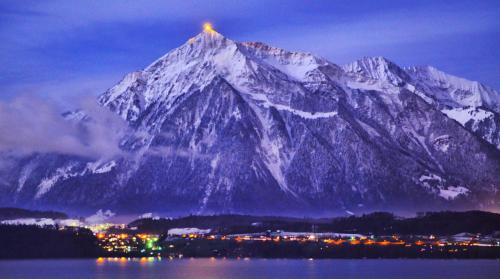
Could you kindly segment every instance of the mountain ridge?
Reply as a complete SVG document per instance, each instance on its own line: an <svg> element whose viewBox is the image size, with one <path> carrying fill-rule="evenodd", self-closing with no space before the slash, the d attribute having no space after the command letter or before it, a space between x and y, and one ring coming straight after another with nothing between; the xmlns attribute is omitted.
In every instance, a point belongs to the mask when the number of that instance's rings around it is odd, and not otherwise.
<svg viewBox="0 0 500 279"><path fill-rule="evenodd" d="M294 214L398 209L407 210L466 208L497 209L500 166L499 146L498 93L484 86L467 87L467 80L455 87L449 76L412 69L407 70L382 57L364 58L343 67L308 53L292 52L258 43L239 43L226 38L210 29L201 33L158 59L141 71L131 73L99 97L98 102L127 121L131 130L119 144L127 155L101 161L55 154L37 155L18 164L21 173L11 175L5 179L8 183L0 188L0 203L10 204L7 197L15 196L18 204L72 208L98 208L107 207L137 212L161 208L166 211L204 213L267 213L286 212ZM22 174L31 176L19 187ZM458 96L462 102L446 102ZM464 120L462 109L471 117ZM443 78L450 78L449 84L443 83Z"/></svg>

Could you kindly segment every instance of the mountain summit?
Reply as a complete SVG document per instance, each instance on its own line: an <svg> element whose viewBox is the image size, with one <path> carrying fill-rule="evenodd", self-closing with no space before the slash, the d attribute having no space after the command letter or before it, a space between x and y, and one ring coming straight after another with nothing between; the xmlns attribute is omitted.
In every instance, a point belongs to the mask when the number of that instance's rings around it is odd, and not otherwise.
<svg viewBox="0 0 500 279"><path fill-rule="evenodd" d="M433 209L498 208L500 179L499 93L485 86L449 75L429 67L402 68L383 57L368 57L342 67L309 53L289 51L255 42L243 43L229 40L207 25L201 33L157 60L143 70L129 74L99 97L99 104L125 119L130 129L121 142L122 154L112 158L97 160L57 154L38 154L19 160L15 170L0 180L0 204L63 209L86 209L109 208L128 212L211 213L235 212L240 213L293 215L328 214L350 211L361 212L376 210L417 211Z"/></svg>

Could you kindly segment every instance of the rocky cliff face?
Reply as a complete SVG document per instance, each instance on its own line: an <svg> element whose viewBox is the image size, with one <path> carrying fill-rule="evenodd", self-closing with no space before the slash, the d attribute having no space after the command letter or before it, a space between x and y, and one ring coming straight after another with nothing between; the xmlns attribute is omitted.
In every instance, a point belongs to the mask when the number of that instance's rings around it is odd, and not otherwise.
<svg viewBox="0 0 500 279"><path fill-rule="evenodd" d="M267 214L326 214L345 211L394 210L416 211L429 209L498 208L500 179L499 93L480 84L451 76L429 67L404 69L381 57L366 58L342 67L307 53L292 52L258 43L239 43L226 38L214 31L208 29L162 57L143 70L129 74L119 83L99 97L99 103L127 121L131 130L121 141L123 154L95 161L80 157L51 154L32 155L19 161L13 171L2 173L4 184L0 189L1 203L56 208L110 208L132 212L157 211L187 213L233 212Z"/></svg>

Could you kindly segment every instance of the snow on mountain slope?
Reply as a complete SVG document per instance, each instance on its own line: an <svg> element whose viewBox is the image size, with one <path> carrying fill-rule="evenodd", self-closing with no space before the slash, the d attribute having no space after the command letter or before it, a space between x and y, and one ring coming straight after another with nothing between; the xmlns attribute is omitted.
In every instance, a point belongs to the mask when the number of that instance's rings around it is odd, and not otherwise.
<svg viewBox="0 0 500 279"><path fill-rule="evenodd" d="M1 172L4 181L11 181L0 187L0 203L69 208L102 208L138 212L159 211L187 213L231 212L273 214L284 212L288 214L351 212L373 210L428 210L432 208L491 208L497 206L500 166L499 151L470 132L492 131L490 140L482 133L483 138L494 143L496 133L489 121L495 102L495 95L481 86L471 87L446 76L434 74L424 78L424 73L405 70L382 57L366 58L343 67L311 54L284 50L259 43L242 43L231 40L212 30L206 30L139 71L131 73L99 97L99 103L119 115L129 123L130 131L121 142L122 155L99 160L54 154L41 154L22 159L12 172ZM84 112L65 116L73 121L85 118ZM464 101L479 105L473 109L464 106ZM471 126L469 116L479 124ZM481 96L480 101L468 95Z"/></svg>
<svg viewBox="0 0 500 279"><path fill-rule="evenodd" d="M356 83L350 83L351 87L370 89L382 88L386 91L393 87L399 88L403 87L413 92L430 104L434 105L450 118L455 120L470 131L478 135L488 142L500 149L500 93L479 83L450 75L429 66L401 68L392 62L382 57L375 57L371 58L364 58L343 67L347 73L354 74Z"/></svg>
<svg viewBox="0 0 500 279"><path fill-rule="evenodd" d="M392 62L383 57L364 57L364 58L344 66L344 70L349 73L357 74L357 79L364 81L386 81L390 83L395 85L399 85L405 82L409 79L408 75L398 66Z"/></svg>
<svg viewBox="0 0 500 279"><path fill-rule="evenodd" d="M256 99L260 99L269 106L275 106L292 112L294 108L286 108L292 94L305 94L304 86L298 82L307 80L307 73L326 65L334 65L324 60L305 53L290 52L280 49L267 46L261 43L238 43L224 37L216 32L212 32L204 32L188 40L186 44L168 53L153 63L141 72L136 72L128 75L118 84L106 92L100 99L104 105L126 111L132 115L155 102L162 101L168 108L174 104L175 100L184 94L195 89L202 89L206 86L217 76L222 77L237 89L245 93L252 93L250 97ZM140 91L142 83L145 88ZM122 113L123 118L128 117Z"/></svg>
<svg viewBox="0 0 500 279"><path fill-rule="evenodd" d="M500 112L500 94L494 90L483 85L478 82L468 80L450 75L436 69L430 66L424 67L409 67L406 70L415 82L419 84L422 88L426 89L434 93L433 95L440 105L446 105L452 107L484 107L489 109L498 113Z"/></svg>
<svg viewBox="0 0 500 279"><path fill-rule="evenodd" d="M489 118L493 117L493 113L487 111L472 107L471 107L466 108L445 109L441 110L449 117L457 121L464 126L468 122L472 120L473 120L474 124L478 124L476 123L479 122Z"/></svg>
<svg viewBox="0 0 500 279"><path fill-rule="evenodd" d="M432 67L429 66L425 67L412 67L407 69L418 91L426 92L427 96L434 99L439 109L449 117L457 121L470 131L478 135L488 142L500 149L500 93L477 82L468 80L450 75L440 71Z"/></svg>

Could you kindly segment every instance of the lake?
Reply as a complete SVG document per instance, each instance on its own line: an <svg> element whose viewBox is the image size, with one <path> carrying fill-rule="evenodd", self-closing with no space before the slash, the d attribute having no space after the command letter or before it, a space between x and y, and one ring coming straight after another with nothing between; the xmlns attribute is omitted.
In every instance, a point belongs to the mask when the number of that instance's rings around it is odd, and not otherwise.
<svg viewBox="0 0 500 279"><path fill-rule="evenodd" d="M173 260L152 258L134 259L127 259L123 259L31 260L10 260L0 261L0 278L4 279L17 278L21 279L28 278L74 279L85 278L136 278L140 279L155 278L181 278L185 279L198 278L208 279L215 278L389 278L403 278L407 279L416 278L499 278L500 270L500 260L494 260L394 260L388 259L366 260L333 259L321 260L263 259L243 259L239 260L221 259L180 259Z"/></svg>

